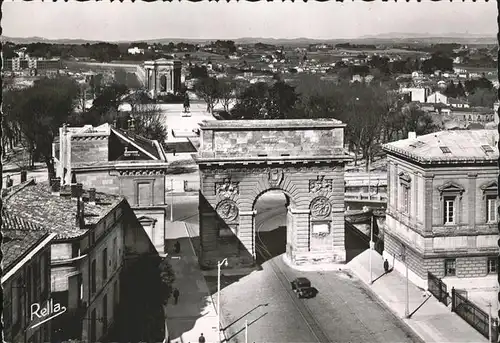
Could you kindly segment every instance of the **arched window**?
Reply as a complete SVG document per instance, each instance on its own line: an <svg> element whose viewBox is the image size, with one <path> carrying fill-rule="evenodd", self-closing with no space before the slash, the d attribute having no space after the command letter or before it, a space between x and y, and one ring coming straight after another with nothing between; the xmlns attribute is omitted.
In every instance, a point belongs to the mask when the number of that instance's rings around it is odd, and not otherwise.
<svg viewBox="0 0 500 343"><path fill-rule="evenodd" d="M160 91L162 92L166 92L167 88L167 84L166 77L165 75L161 75L160 80Z"/></svg>

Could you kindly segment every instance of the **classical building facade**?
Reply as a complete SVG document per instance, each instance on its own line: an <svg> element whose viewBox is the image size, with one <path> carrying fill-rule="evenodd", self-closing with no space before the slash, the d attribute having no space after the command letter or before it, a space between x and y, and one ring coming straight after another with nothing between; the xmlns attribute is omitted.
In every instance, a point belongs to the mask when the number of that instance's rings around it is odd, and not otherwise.
<svg viewBox="0 0 500 343"><path fill-rule="evenodd" d="M115 128L107 124L95 127L89 125L82 127L61 127L59 136L53 145L57 174L61 179L61 185L69 185L72 181L72 175L87 188L94 188L100 192L121 195L126 198L136 214L158 252L163 253L164 249L166 211L165 196L165 175L167 171L167 163L165 151L159 142L149 140L135 134L132 130L126 131Z"/></svg>
<svg viewBox="0 0 500 343"><path fill-rule="evenodd" d="M43 227L26 220L4 209L1 214L3 239L2 244L3 257L2 262L2 276L1 280L3 292L3 324L4 342L27 342L39 343L51 341L51 321L39 324L44 318L40 312L41 308L46 308L50 300L50 260L51 256L50 245L55 234L49 232Z"/></svg>
<svg viewBox="0 0 500 343"><path fill-rule="evenodd" d="M176 60L158 59L159 60L148 61L144 62L144 68L146 71L145 86L146 88L153 98L162 95L178 93L181 89L181 75L182 65L181 61Z"/></svg>
<svg viewBox="0 0 500 343"><path fill-rule="evenodd" d="M60 179L52 179L51 185L30 180L7 193L4 199L4 207L13 214L47 228L55 236L51 243L50 265L51 273L49 288L53 301L67 308L66 312L51 321L52 329L52 338L57 341L72 339L95 342L105 339L116 318L116 310L120 302L120 275L126 255L134 255L147 254L155 250L125 198L120 196L96 192L95 189L84 190L82 184L73 184L60 187Z"/></svg>
<svg viewBox="0 0 500 343"><path fill-rule="evenodd" d="M428 271L439 277L445 277L450 285L458 278L485 277L485 281L490 279L494 281L497 270L498 239L497 222L498 132L494 130L468 130L464 131L443 131L390 143L384 146L388 159L388 199L384 240L385 247L384 256L395 263L395 268L404 271L406 262L410 278L421 287L426 288L427 276Z"/></svg>
<svg viewBox="0 0 500 343"><path fill-rule="evenodd" d="M252 120L248 121L206 121L201 124L201 146L195 159L200 169L200 195L199 212L201 247L200 262L202 267L210 268L215 266L218 259L228 257L230 266L254 264L256 255L255 203L260 196L270 190L280 190L286 195L288 212L286 222L287 230L286 256L293 264L343 262L346 258L344 239L344 163L351 159L344 150L343 134L345 125L335 120Z"/></svg>

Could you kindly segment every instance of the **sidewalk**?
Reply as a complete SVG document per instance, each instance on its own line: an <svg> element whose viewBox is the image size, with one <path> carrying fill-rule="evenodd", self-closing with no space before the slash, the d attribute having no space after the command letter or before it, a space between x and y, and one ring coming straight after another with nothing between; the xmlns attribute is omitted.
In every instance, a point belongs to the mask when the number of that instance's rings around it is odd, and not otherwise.
<svg viewBox="0 0 500 343"><path fill-rule="evenodd" d="M406 280L404 276L395 271L384 275L383 262L383 256L372 250L372 267L374 283L369 285L370 277L369 264L370 250L366 250L348 263L347 267L369 287L392 311L396 316L400 318L417 334L426 342L447 343L462 343L469 342L474 343L487 342L488 340L456 314L451 312L451 308L447 307L432 296L414 313L410 319L405 319ZM409 314L415 311L426 299L430 294L409 282Z"/></svg>
<svg viewBox="0 0 500 343"><path fill-rule="evenodd" d="M198 260L192 246L184 222L169 222L167 230L167 240L178 240L181 245L181 250L180 254L169 254L170 261L175 272L176 278L174 286L179 289L180 295L178 304L174 305L172 298L167 306L167 323L170 336L172 343L196 343L201 333L204 334L207 343L213 343L218 342L217 329L217 317L216 310L204 278L198 264Z"/></svg>

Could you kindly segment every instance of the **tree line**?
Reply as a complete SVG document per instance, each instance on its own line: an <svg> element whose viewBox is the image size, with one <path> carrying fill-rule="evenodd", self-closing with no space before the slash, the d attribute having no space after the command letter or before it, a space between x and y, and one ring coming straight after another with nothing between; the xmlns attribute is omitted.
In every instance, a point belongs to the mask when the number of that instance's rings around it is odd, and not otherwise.
<svg viewBox="0 0 500 343"><path fill-rule="evenodd" d="M207 111L213 112L214 106L220 103L224 107L221 116L225 119L241 120L248 119L299 119L308 118L313 119L326 118L337 119L347 124L346 133L346 141L357 158L371 159L381 151L381 144L405 137L411 130L420 135L436 131L439 127L430 115L414 106L408 106L399 95L384 83L342 82L336 84L324 81L314 76L306 76L301 79L297 86L290 85L281 80L276 80L271 83L259 82L247 85L229 80L210 77L200 79L195 86L195 93L207 102Z"/></svg>

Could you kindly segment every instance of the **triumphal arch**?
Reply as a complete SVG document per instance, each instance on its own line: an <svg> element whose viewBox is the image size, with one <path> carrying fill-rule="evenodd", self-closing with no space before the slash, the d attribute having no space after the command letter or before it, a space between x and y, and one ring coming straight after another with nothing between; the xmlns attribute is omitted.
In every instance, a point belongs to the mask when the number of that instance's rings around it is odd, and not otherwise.
<svg viewBox="0 0 500 343"><path fill-rule="evenodd" d="M286 256L293 264L338 263L345 262L346 256L344 241L344 164L351 159L344 149L344 124L338 120L247 120L205 121L200 125L201 146L194 158L199 166L200 176L199 210L200 240L199 262L202 267L211 268L217 265L217 261L227 257L233 267L253 265L256 257L255 204L259 196L270 190L281 190L287 197L287 219Z"/></svg>

